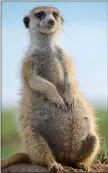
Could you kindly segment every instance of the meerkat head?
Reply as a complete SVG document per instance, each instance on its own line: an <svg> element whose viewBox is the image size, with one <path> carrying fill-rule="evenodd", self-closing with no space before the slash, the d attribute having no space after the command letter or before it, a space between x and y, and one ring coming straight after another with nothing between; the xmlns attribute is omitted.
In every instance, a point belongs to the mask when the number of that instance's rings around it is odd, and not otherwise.
<svg viewBox="0 0 108 173"><path fill-rule="evenodd" d="M36 33L46 34L50 34L55 33L59 30L62 25L63 21L63 19L59 12L56 8L48 6L41 6L36 8L35 8L30 11L29 15L25 16L23 20L26 28L28 28L32 33L32 31Z"/></svg>

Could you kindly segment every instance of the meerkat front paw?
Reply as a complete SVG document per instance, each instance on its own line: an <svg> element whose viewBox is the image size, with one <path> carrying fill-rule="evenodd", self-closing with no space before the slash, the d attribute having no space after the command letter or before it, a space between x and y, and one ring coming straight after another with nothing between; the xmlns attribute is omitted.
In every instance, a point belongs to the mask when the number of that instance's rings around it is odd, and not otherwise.
<svg viewBox="0 0 108 173"><path fill-rule="evenodd" d="M65 103L67 107L67 110L70 112L72 112L74 108L75 100L75 96L70 93L66 92L65 91L63 98Z"/></svg>
<svg viewBox="0 0 108 173"><path fill-rule="evenodd" d="M54 98L54 96L50 97L52 96L48 96L48 99L59 108L61 108L65 111L67 111L67 108L64 101L60 95L58 94L56 94Z"/></svg>
<svg viewBox="0 0 108 173"><path fill-rule="evenodd" d="M62 165L57 163L57 162L54 163L49 166L49 172L54 172L52 173L58 172L62 172L62 171L66 172L62 166Z"/></svg>
<svg viewBox="0 0 108 173"><path fill-rule="evenodd" d="M59 108L61 108L65 111L67 111L67 108L62 98L60 97L56 98L52 98L52 102L55 104L57 104L55 105Z"/></svg>
<svg viewBox="0 0 108 173"><path fill-rule="evenodd" d="M81 170L89 172L90 171L90 167L87 165L83 163L74 163L74 167L78 169L83 169Z"/></svg>

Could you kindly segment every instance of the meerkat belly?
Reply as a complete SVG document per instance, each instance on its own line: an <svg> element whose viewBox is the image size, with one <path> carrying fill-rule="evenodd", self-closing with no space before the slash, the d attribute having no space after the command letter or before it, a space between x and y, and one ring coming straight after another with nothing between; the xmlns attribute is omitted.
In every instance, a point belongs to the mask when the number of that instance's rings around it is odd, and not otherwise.
<svg viewBox="0 0 108 173"><path fill-rule="evenodd" d="M33 112L31 123L32 129L34 133L36 132L40 133L47 142L49 146L54 154L57 160L58 161L67 163L73 160L77 157L77 154L80 150L82 141L85 140L89 132L89 121L87 121L87 118L83 110L81 111L79 110L78 112L77 107L76 107L72 114L71 114L60 109L56 108L56 106L46 101L39 100L35 105L35 109Z"/></svg>
<svg viewBox="0 0 108 173"><path fill-rule="evenodd" d="M42 58L42 62L41 62L39 75L44 78L48 80L49 81L54 84L54 85L57 89L60 95L64 92L64 73L63 68L60 62L57 57L56 57L49 55L49 56L44 58L44 61Z"/></svg>

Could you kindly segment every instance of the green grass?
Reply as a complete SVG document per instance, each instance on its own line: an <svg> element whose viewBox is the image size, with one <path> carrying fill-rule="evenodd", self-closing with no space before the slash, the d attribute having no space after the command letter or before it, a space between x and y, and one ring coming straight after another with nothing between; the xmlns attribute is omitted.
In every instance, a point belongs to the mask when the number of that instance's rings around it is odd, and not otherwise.
<svg viewBox="0 0 108 173"><path fill-rule="evenodd" d="M2 122L1 120L2 124L2 157L5 157L9 155L14 152L20 151L22 150L21 146L21 142L18 137L17 129L18 129L15 121L16 117L14 111L3 111L2 114ZM99 126L101 136L102 140L103 148L105 154L108 158L108 112L104 110L97 110L96 113L96 115L98 118L97 122Z"/></svg>
<svg viewBox="0 0 108 173"><path fill-rule="evenodd" d="M16 138L18 134L17 135L17 130L16 119L15 121L16 118L15 113L12 111L3 111L2 114L1 122L2 126L2 140L8 140L12 138Z"/></svg>
<svg viewBox="0 0 108 173"><path fill-rule="evenodd" d="M21 151L19 146L15 146L13 147L12 145L12 148L9 144L9 146L5 146L5 144L2 148L2 154L1 152L2 158L9 156L7 155L10 155L15 152Z"/></svg>
<svg viewBox="0 0 108 173"><path fill-rule="evenodd" d="M108 156L108 111L100 110L98 110L97 113L97 118L98 118L97 122L99 126L99 130L101 138L102 144L103 149L106 155Z"/></svg>
<svg viewBox="0 0 108 173"><path fill-rule="evenodd" d="M16 116L14 111L3 111L2 114L1 122L2 126L1 130L2 129L1 133L2 135L2 144L1 151L2 149L1 153L2 157L3 158L15 152L20 151L21 151L21 142L18 137L18 132L17 132L18 130L16 122Z"/></svg>

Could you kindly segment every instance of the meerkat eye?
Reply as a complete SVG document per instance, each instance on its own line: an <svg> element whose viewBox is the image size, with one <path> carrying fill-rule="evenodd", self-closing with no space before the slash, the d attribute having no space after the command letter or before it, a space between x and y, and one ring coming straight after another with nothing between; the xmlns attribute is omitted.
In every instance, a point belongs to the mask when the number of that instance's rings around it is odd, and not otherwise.
<svg viewBox="0 0 108 173"><path fill-rule="evenodd" d="M45 16L45 12L42 11L37 13L36 12L35 16L40 19L44 18Z"/></svg>
<svg viewBox="0 0 108 173"><path fill-rule="evenodd" d="M56 20L58 17L58 13L57 12L53 12L53 15Z"/></svg>

